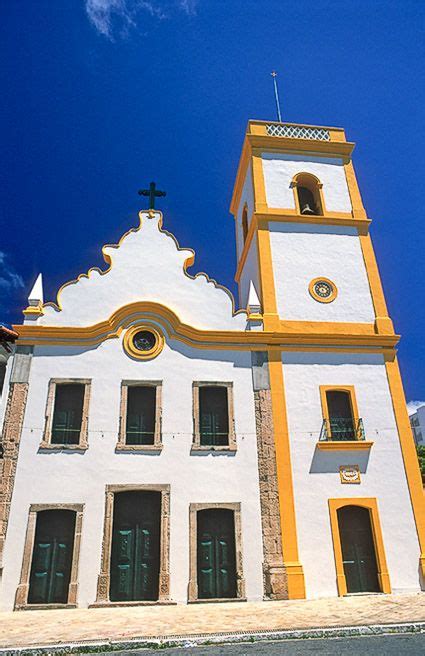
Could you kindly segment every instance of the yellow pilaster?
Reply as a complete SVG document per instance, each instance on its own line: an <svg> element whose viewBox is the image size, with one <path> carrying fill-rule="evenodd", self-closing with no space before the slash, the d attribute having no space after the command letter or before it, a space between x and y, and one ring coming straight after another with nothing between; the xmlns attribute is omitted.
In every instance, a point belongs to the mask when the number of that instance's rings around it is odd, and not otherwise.
<svg viewBox="0 0 425 656"><path fill-rule="evenodd" d="M362 200L360 192L355 174L353 165L351 159L345 160L344 166L347 183L352 206L352 210L353 216L359 217L366 218L366 212Z"/></svg>
<svg viewBox="0 0 425 656"><path fill-rule="evenodd" d="M375 312L375 328L377 333L382 334L394 334L394 329L392 321L389 316L379 272L371 239L370 234L360 234L359 238L366 269L373 303Z"/></svg>
<svg viewBox="0 0 425 656"><path fill-rule="evenodd" d="M295 508L289 434L287 420L281 351L269 349L269 365L275 445L279 499L284 564L288 579L288 599L301 599L306 597L303 568L299 560Z"/></svg>

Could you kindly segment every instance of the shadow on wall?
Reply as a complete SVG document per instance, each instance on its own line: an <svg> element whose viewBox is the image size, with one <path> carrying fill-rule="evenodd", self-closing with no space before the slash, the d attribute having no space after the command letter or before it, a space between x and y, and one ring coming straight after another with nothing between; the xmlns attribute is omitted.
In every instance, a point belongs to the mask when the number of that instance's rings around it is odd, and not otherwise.
<svg viewBox="0 0 425 656"><path fill-rule="evenodd" d="M235 368L251 369L251 352L248 350L238 350L213 348L214 345L210 348L206 345L201 348L188 345L181 341L169 338L164 330L167 345L173 350L190 359L198 359L204 361L210 361L227 362L232 363ZM118 344L125 354L125 352L122 346L122 335L118 338L106 340L98 344L83 346L37 346L37 356L50 357L69 357L76 356L91 351L106 349L112 344ZM160 353L158 360L162 357ZM163 331L163 326L159 326ZM157 324L152 323L153 327Z"/></svg>
<svg viewBox="0 0 425 656"><path fill-rule="evenodd" d="M339 473L341 465L347 466L358 465L361 473L365 473L367 469L370 454L370 450L350 452L351 451L337 451L333 452L320 450L316 446L310 469L310 473Z"/></svg>

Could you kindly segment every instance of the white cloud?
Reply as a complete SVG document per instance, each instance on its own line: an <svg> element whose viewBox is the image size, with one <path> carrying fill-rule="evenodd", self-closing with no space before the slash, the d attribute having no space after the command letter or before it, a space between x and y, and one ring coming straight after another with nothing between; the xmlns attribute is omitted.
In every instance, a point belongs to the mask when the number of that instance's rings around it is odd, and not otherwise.
<svg viewBox="0 0 425 656"><path fill-rule="evenodd" d="M4 293L24 287L24 282L22 278L11 266L7 264L7 258L4 252L0 251L0 291Z"/></svg>
<svg viewBox="0 0 425 656"><path fill-rule="evenodd" d="M170 17L174 10L178 10L190 15L195 15L199 0L85 0L85 4L86 12L90 21L99 33L109 39L113 40L114 33L118 30L121 36L127 34L130 28L136 28L140 13L144 12L155 18L161 20Z"/></svg>
<svg viewBox="0 0 425 656"><path fill-rule="evenodd" d="M412 400L414 401L409 401L407 404L407 408L409 416L410 416L415 413L418 408L424 405L425 405L425 401L418 401Z"/></svg>
<svg viewBox="0 0 425 656"><path fill-rule="evenodd" d="M196 10L198 5L198 0L179 0L179 6L183 11L189 15L193 15L196 14Z"/></svg>
<svg viewBox="0 0 425 656"><path fill-rule="evenodd" d="M6 253L0 251L0 312L2 313L6 312L8 303L10 303L10 297L16 292L24 286L24 282L21 276L8 264Z"/></svg>

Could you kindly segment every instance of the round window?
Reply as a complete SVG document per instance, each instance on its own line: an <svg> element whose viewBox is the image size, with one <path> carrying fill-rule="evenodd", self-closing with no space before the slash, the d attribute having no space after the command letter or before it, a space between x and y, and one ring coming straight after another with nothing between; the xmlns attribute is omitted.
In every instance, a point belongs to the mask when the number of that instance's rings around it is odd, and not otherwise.
<svg viewBox="0 0 425 656"><path fill-rule="evenodd" d="M123 341L123 346L128 355L138 360L151 359L157 356L162 351L165 341L162 332L156 328L138 325L130 327L125 333Z"/></svg>
<svg viewBox="0 0 425 656"><path fill-rule="evenodd" d="M316 278L310 282L309 287L309 291L311 295L315 300L323 303L327 303L331 302L336 299L337 293L337 289L334 283L330 280L326 278Z"/></svg>
<svg viewBox="0 0 425 656"><path fill-rule="evenodd" d="M150 351L154 348L157 340L155 335L151 331L143 330L136 333L133 337L133 343L136 349L143 352Z"/></svg>

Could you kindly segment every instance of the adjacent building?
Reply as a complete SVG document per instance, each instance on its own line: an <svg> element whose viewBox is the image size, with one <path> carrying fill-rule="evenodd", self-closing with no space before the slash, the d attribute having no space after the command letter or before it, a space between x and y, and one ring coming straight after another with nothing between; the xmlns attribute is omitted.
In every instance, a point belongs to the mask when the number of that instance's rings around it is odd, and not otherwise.
<svg viewBox="0 0 425 656"><path fill-rule="evenodd" d="M422 446L425 445L425 404L418 406L413 412L409 412L409 417L412 430L415 441L418 446Z"/></svg>
<svg viewBox="0 0 425 656"><path fill-rule="evenodd" d="M23 323L14 327L19 335L17 351L5 374L8 397L3 419L2 503L0 507L1 601L3 609L179 603L226 599L247 600L309 598L365 592L420 591L425 567L425 512L423 492L395 350L399 338L389 318L369 233L370 222L362 203L351 160L353 147L342 129L249 121L230 208L235 220L239 311L230 293L204 274L188 275L195 255L166 230L159 210L140 211L138 223L115 244L102 247L107 270L92 269L60 288L55 303L43 303L41 278L32 290Z"/></svg>

